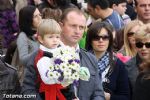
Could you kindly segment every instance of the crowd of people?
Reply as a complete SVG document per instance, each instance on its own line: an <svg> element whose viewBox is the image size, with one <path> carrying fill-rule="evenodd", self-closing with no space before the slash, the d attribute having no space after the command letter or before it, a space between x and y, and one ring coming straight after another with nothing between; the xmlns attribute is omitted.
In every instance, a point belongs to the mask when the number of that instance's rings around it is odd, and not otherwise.
<svg viewBox="0 0 150 100"><path fill-rule="evenodd" d="M0 0L0 47L1 52L0 63L0 99L5 100L6 98L11 100L13 96L5 96L8 95L35 95L35 97L30 97L28 98L16 96L15 99L36 100L149 100L150 98L150 43L150 0ZM68 48L66 47L73 48L73 51L78 59L68 61L69 64L64 64L62 60L58 58L56 63L54 59L56 51L62 48ZM64 75L68 75L66 81L65 81L68 85L61 84L65 77ZM76 63L79 63L79 69L76 68L72 71L69 70L76 66ZM79 72L73 77L69 76L79 70ZM68 66L67 72L62 72L65 70L61 70ZM72 82L69 79L78 78L79 79ZM55 62L58 66L53 67ZM68 54L64 60L70 55ZM54 71L55 75L51 73ZM61 54L63 54L62 50Z"/></svg>

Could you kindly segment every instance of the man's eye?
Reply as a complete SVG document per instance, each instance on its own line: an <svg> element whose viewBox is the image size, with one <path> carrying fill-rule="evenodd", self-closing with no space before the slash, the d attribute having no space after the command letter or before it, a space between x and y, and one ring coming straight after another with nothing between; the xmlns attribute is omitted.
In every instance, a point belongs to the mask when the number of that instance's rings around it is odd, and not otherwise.
<svg viewBox="0 0 150 100"><path fill-rule="evenodd" d="M76 25L72 25L73 28L76 28Z"/></svg>
<svg viewBox="0 0 150 100"><path fill-rule="evenodd" d="M146 5L144 4L142 5L139 6L141 7L146 7Z"/></svg>
<svg viewBox="0 0 150 100"><path fill-rule="evenodd" d="M79 27L81 31L82 30L84 29L84 26L81 26Z"/></svg>

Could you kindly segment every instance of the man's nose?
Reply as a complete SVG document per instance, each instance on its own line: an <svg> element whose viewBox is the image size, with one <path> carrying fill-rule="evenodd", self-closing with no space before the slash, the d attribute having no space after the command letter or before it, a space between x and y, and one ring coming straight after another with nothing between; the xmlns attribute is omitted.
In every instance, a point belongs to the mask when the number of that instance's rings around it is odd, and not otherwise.
<svg viewBox="0 0 150 100"><path fill-rule="evenodd" d="M80 33L81 31L82 30L78 27L76 27L75 30L76 33Z"/></svg>
<svg viewBox="0 0 150 100"><path fill-rule="evenodd" d="M145 7L146 10L150 10L150 5L146 5L146 9Z"/></svg>

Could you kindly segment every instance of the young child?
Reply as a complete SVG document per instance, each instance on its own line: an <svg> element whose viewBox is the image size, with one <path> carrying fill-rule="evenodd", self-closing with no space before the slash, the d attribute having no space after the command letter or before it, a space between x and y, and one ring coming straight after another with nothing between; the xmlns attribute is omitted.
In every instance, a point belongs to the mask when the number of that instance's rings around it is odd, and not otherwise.
<svg viewBox="0 0 150 100"><path fill-rule="evenodd" d="M44 100L56 100L57 97L57 100L68 100L67 97L66 98L63 92L62 94L62 90L65 90L65 92L72 93L67 91L68 89L70 92L70 88L66 88L62 87L60 84L57 84L57 81L53 79L49 78L50 73L49 75L50 70L49 67L53 64L51 60L51 59L53 56L53 54L52 54L60 44L60 37L61 29L58 23L53 19L43 19L39 26L37 31L38 35L37 37L39 42L40 42L40 47L37 55L35 59L35 66L37 70L38 76L38 81L40 85L39 92L40 92L42 97L46 99ZM43 94L44 92L45 96ZM70 95L72 95L71 93Z"/></svg>

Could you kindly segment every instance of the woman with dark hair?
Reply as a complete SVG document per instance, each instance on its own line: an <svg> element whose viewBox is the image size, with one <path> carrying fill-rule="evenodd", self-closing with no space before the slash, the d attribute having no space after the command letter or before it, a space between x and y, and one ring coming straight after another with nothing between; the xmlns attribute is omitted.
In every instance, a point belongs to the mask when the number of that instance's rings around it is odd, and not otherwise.
<svg viewBox="0 0 150 100"><path fill-rule="evenodd" d="M18 70L18 74L21 85L22 84L24 69L24 65L25 67L27 63L30 59L30 57L34 51L38 50L39 46L39 44L37 40L36 41L37 33L36 35L37 28L40 23L42 20L41 15L38 9L34 6L28 5L30 6L26 6L21 9L19 13L19 23L20 31L21 31L18 36L17 39L17 43L16 41L17 47L14 53L12 60L11 65L16 66L16 67Z"/></svg>
<svg viewBox="0 0 150 100"><path fill-rule="evenodd" d="M89 29L87 32L86 45L86 49L97 57L98 61L98 68L100 77L102 77L102 81L104 90L105 92L105 96L106 100L129 100L130 96L129 82L128 79L127 72L125 69L125 65L118 59L113 55L112 47L113 41L113 37L111 28L112 26L106 22L103 22L97 21L89 27Z"/></svg>
<svg viewBox="0 0 150 100"><path fill-rule="evenodd" d="M39 45L39 44L36 40L36 31L38 26L41 21L42 20L41 15L38 9L34 6L28 5L30 6L27 6L21 9L19 13L19 23L20 31L21 31L17 39L17 48L19 52L19 58L22 64L25 65L26 65L28 58L29 60L30 55L33 51L38 49Z"/></svg>
<svg viewBox="0 0 150 100"><path fill-rule="evenodd" d="M19 30L18 23L17 24L16 14L13 6L10 1L11 0L0 0L0 34L3 36L2 45L4 48L8 48L10 46L11 42L15 40L17 38L17 34Z"/></svg>

